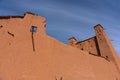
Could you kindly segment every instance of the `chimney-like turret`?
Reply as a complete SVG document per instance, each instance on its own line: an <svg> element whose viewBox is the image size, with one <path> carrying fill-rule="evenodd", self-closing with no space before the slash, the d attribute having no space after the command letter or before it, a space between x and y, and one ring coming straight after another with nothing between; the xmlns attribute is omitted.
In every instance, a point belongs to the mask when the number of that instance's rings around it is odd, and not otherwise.
<svg viewBox="0 0 120 80"><path fill-rule="evenodd" d="M77 42L76 38L74 37L72 37L68 39L68 45L75 46L75 45Z"/></svg>

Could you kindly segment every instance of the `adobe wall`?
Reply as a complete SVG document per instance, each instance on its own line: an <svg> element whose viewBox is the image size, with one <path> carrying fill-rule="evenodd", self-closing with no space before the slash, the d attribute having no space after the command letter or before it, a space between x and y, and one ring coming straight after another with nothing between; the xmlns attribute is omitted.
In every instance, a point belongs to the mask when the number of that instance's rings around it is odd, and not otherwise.
<svg viewBox="0 0 120 80"><path fill-rule="evenodd" d="M14 45L19 43L23 41L27 41L23 43L26 44L28 40L29 41L30 41L32 37L32 32L30 32L30 30L32 26L36 26L37 27L37 31L34 35L33 33L34 37L36 36L40 36L42 37L46 35L46 29L45 31L46 27L45 29L46 22L45 18L44 18L40 16L35 15L30 13L26 13L23 17L23 18L13 16L9 16L4 19L5 18L1 17L0 22L0 26L2 26L0 29L0 37L1 35L0 40L0 44L1 44L0 48L7 46L9 46L13 44ZM31 40L31 44L30 42L27 46L29 46L33 45ZM18 36L22 36L22 38L20 37ZM22 45L18 45L21 46L22 48Z"/></svg>
<svg viewBox="0 0 120 80"><path fill-rule="evenodd" d="M35 26L38 27L37 32L42 34L39 35L45 35L46 33L45 29L47 28L45 28L46 22L45 18L44 18L40 16L35 15L30 13L26 13L23 17L24 18L22 18L15 16L8 16L8 19L6 16L5 20L3 17L0 17L0 24L1 28L0 29L1 29L1 33L4 32L5 32L5 30L8 32L15 34L14 36L24 35L25 32L26 36L29 35L30 30L31 26Z"/></svg>
<svg viewBox="0 0 120 80"><path fill-rule="evenodd" d="M43 38L40 37L35 39L38 44L36 44L36 51L34 52L31 50L29 45L26 49L22 47L16 46L16 48L15 49L11 49L15 47L13 46L9 47L5 47L7 48L7 52L6 49L2 51L0 61L1 62L0 71L0 78L3 80L36 80L34 79L41 80L56 80L54 79L60 80L61 76L62 78L62 80L112 80L117 79L119 80L119 75L114 65L108 61L103 58L98 57L90 55L89 56L87 52L84 52L80 50L73 47L68 46L48 36L47 36ZM17 45L26 45L28 44L19 43ZM29 44L29 41L28 42Z"/></svg>
<svg viewBox="0 0 120 80"><path fill-rule="evenodd" d="M94 37L92 37L88 39L81 41L77 42L77 40L73 37L68 39L68 45L72 46L84 51L88 52L90 54L97 55L95 56L100 56L101 55L100 52L98 44L96 37L95 35Z"/></svg>
<svg viewBox="0 0 120 80"><path fill-rule="evenodd" d="M76 43L76 47L84 51L87 51L89 54L100 55L100 53L98 49L97 40L96 42L96 37L93 37L86 40L82 41Z"/></svg>
<svg viewBox="0 0 120 80"><path fill-rule="evenodd" d="M2 38L0 37L0 47L0 79L3 80L118 80L120 79L120 75L117 70L115 65L111 62L110 62L103 58L91 55L87 55L90 53L83 51L74 47L69 46L62 43L45 34L45 22L43 22L45 19L35 15L28 14L26 18L22 19L16 19L19 20L16 24L12 22L7 25L6 22L7 21L0 22L3 26L3 22L4 24L3 28L0 29L0 36L2 36ZM31 34L30 29L32 25L33 25L37 26L38 30L33 36L34 40L35 47L35 51L33 51L33 47ZM14 37L5 32L9 30L12 33L14 33ZM30 23L30 20L34 21ZM40 26L40 23L42 23L42 26ZM8 43L12 43L9 46ZM6 25L8 26L6 28L5 25ZM14 25L14 27L12 26L10 25ZM9 25L10 27L9 29L8 27ZM33 16L31 19L30 18L32 16ZM16 21L17 20L13 21L16 22ZM9 40L12 39L11 41Z"/></svg>

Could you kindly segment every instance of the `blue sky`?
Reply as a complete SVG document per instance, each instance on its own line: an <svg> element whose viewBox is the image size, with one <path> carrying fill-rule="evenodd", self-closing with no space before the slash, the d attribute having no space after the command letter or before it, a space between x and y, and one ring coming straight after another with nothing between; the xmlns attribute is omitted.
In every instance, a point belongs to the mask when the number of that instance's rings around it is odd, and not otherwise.
<svg viewBox="0 0 120 80"><path fill-rule="evenodd" d="M120 30L120 21L120 4L119 6L120 0L0 0L0 14L1 16L10 15L22 15L27 11L35 13L42 16L46 18L47 22L47 34L57 39L62 42L67 44L67 39L73 36L77 38L78 41L82 40L95 36L94 30L93 27L98 24L100 24L104 27L106 32L113 44L115 48L119 54L120 56Z"/></svg>

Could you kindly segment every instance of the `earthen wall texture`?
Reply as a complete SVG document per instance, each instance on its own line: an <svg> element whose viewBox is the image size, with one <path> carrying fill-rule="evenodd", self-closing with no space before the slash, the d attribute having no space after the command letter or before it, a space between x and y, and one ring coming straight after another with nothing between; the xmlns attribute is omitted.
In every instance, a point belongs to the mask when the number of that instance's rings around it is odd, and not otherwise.
<svg viewBox="0 0 120 80"><path fill-rule="evenodd" d="M119 62L119 58L117 54L117 53L112 45L112 44L109 39L107 35L104 30L104 28L100 25L98 25L93 28L95 28L96 36L99 48L101 56L108 58L109 60L115 64L117 69L118 69L118 70L120 74L120 67Z"/></svg>
<svg viewBox="0 0 120 80"><path fill-rule="evenodd" d="M0 20L0 25L4 26L0 29L0 79L3 80L118 80L120 79L120 75L117 70L115 65L111 62L110 62L103 58L91 55L88 54L88 52L80 50L80 49L66 45L53 38L46 35L45 28L45 19L42 17L30 14L26 14L23 19L15 18L4 20L5 19ZM37 28L37 32L32 34L30 31L31 26L36 26ZM34 43L35 51L33 51L33 40L34 38ZM92 44L94 39L91 40Z"/></svg>
<svg viewBox="0 0 120 80"><path fill-rule="evenodd" d="M98 47L96 40L96 37L92 37L92 38L79 42L77 42L76 47L80 49L81 50L86 51L90 54L93 54L98 55L99 54L98 50L99 52Z"/></svg>

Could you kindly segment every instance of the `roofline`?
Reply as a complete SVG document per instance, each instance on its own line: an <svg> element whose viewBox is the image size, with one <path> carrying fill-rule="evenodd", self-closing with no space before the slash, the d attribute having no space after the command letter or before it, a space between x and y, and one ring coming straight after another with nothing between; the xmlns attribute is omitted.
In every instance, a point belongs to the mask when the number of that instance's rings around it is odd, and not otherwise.
<svg viewBox="0 0 120 80"><path fill-rule="evenodd" d="M25 15L23 16L0 16L0 19L4 19L17 18L25 18L23 17L27 14L37 15L31 12L27 12L23 14Z"/></svg>
<svg viewBox="0 0 120 80"><path fill-rule="evenodd" d="M24 16L0 16L0 19L5 19L16 18L24 18Z"/></svg>
<svg viewBox="0 0 120 80"><path fill-rule="evenodd" d="M96 36L92 37L81 41L79 41L75 44L78 44L82 42L84 42L93 38L96 38Z"/></svg>
<svg viewBox="0 0 120 80"><path fill-rule="evenodd" d="M77 41L78 40L74 37L72 37L67 40L74 39Z"/></svg>

